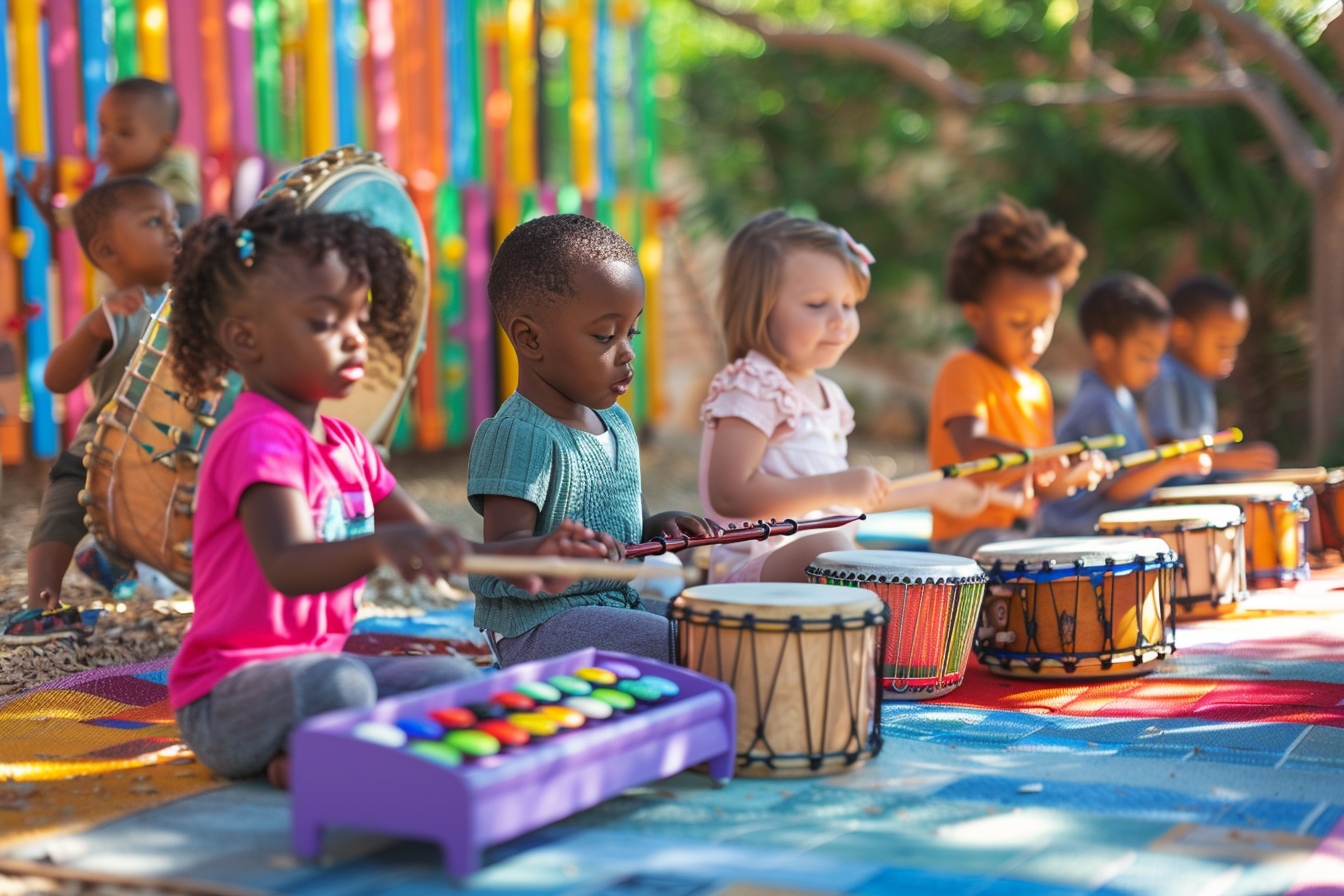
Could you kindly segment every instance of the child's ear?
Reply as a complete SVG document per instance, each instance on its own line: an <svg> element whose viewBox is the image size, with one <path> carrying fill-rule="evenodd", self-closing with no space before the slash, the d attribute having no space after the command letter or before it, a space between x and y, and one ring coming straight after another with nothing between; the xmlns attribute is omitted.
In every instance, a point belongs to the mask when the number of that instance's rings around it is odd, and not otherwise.
<svg viewBox="0 0 1344 896"><path fill-rule="evenodd" d="M164 131L159 135L160 149L161 152L165 152L172 146L175 141L175 134L170 131Z"/></svg>
<svg viewBox="0 0 1344 896"><path fill-rule="evenodd" d="M256 337L256 330L252 321L239 317L227 317L219 325L219 342L229 356L241 361L252 363L260 360L260 352Z"/></svg>
<svg viewBox="0 0 1344 896"><path fill-rule="evenodd" d="M984 307L978 302L964 302L959 305L962 314L967 323L974 329L978 330L983 322L984 318Z"/></svg>
<svg viewBox="0 0 1344 896"><path fill-rule="evenodd" d="M1101 364L1109 364L1117 354L1118 346L1118 341L1108 334L1098 333L1091 337L1089 341L1089 348L1095 360Z"/></svg>
<svg viewBox="0 0 1344 896"><path fill-rule="evenodd" d="M105 262L116 260L116 251L102 233L97 233L90 239L88 249L89 261L101 269Z"/></svg>
<svg viewBox="0 0 1344 896"><path fill-rule="evenodd" d="M1169 348L1176 348L1183 349L1187 348L1193 343L1194 329L1190 322L1177 316L1172 321L1170 328L1168 344Z"/></svg>
<svg viewBox="0 0 1344 896"><path fill-rule="evenodd" d="M541 332L536 322L524 315L511 320L506 332L519 357L535 362L542 360Z"/></svg>

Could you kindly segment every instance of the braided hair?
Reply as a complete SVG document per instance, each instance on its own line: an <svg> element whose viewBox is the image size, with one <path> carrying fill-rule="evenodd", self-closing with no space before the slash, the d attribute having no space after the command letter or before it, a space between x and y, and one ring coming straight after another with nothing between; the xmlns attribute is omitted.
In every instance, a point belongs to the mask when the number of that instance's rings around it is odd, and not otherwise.
<svg viewBox="0 0 1344 896"><path fill-rule="evenodd" d="M980 213L956 236L948 258L946 280L949 297L960 306L981 301L992 277L1002 268L1014 269L1030 275L1044 277L1057 276L1066 290L1076 281L1079 267L1086 256L1086 248L1060 224L1052 224L1043 211L1029 209L1016 200L1006 197L996 205Z"/></svg>
<svg viewBox="0 0 1344 896"><path fill-rule="evenodd" d="M187 395L200 396L211 390L220 375L234 365L215 335L215 328L237 302L250 298L258 276L286 255L316 266L334 249L350 271L366 275L371 295L370 320L364 328L370 339L380 339L392 353L403 356L412 341L415 323L411 304L417 285L401 241L387 230L369 224L352 213L305 212L293 198L278 197L251 208L236 222L217 214L193 226L185 235L172 280L172 312L169 318L173 370ZM238 243L245 230L250 232L252 252L247 265Z"/></svg>

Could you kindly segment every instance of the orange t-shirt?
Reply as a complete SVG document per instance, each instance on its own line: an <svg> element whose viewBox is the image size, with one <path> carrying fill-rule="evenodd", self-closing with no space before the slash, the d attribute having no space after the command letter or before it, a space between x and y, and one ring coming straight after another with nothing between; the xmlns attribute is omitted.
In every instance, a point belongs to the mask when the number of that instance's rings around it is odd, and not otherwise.
<svg viewBox="0 0 1344 896"><path fill-rule="evenodd" d="M958 452L947 426L951 419L970 416L986 421L989 435L1026 448L1045 447L1053 443L1053 403L1049 385L1042 375L1033 369L1011 370L974 350L962 350L950 357L941 369L934 386L931 400L928 439L928 454L931 467L936 468L968 460ZM1017 515L1012 509L991 506L976 517L958 518L934 511L933 539L943 539L957 536L975 529L1011 527Z"/></svg>

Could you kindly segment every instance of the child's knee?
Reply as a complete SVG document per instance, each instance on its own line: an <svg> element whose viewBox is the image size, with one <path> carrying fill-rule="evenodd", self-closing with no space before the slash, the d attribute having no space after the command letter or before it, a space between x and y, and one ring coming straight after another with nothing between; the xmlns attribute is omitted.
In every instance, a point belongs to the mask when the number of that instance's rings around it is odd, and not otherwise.
<svg viewBox="0 0 1344 896"><path fill-rule="evenodd" d="M311 664L296 674L294 682L296 717L303 718L337 709L371 707L377 698L377 685L369 669L357 660L348 657L332 656Z"/></svg>

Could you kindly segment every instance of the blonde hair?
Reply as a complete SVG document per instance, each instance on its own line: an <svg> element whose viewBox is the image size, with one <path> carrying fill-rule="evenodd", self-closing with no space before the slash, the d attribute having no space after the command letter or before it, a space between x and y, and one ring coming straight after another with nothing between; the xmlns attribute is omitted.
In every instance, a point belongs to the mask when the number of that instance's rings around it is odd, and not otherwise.
<svg viewBox="0 0 1344 896"><path fill-rule="evenodd" d="M867 295L870 279L865 263L851 248L845 234L838 228L824 222L794 216L777 209L758 215L738 230L730 242L724 260L718 303L721 324L729 362L738 360L752 350L760 351L777 364L784 360L768 336L767 323L778 297L784 261L790 251L805 249L833 255L846 265L860 299Z"/></svg>

